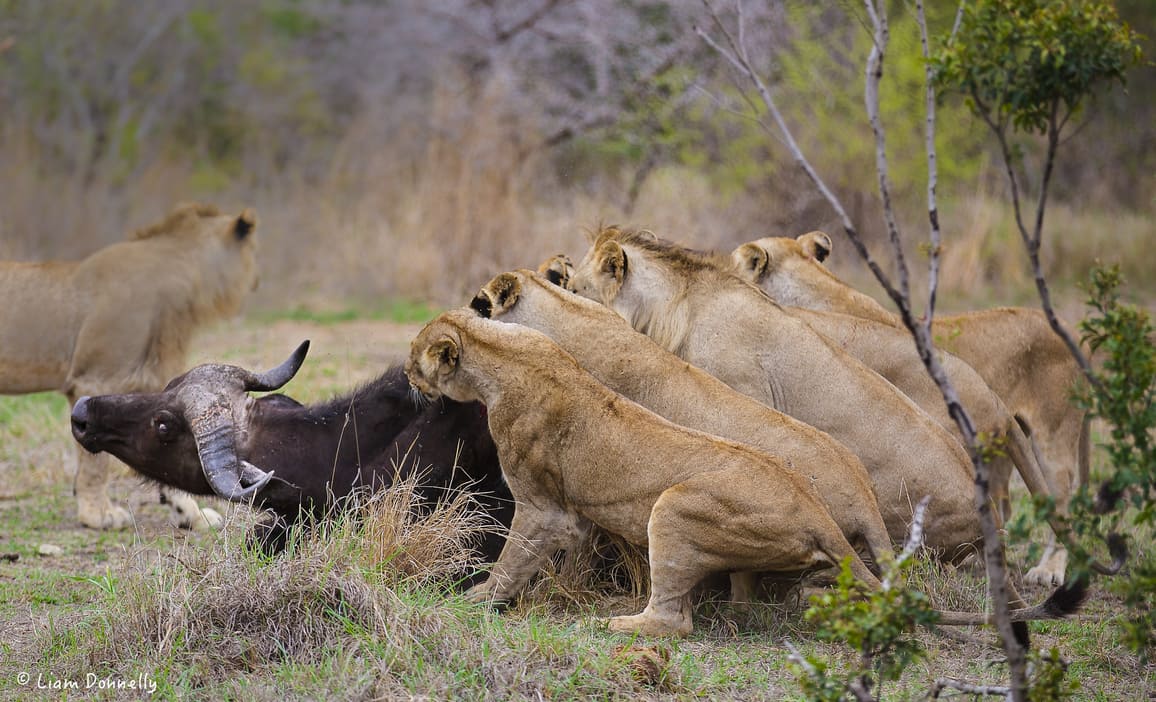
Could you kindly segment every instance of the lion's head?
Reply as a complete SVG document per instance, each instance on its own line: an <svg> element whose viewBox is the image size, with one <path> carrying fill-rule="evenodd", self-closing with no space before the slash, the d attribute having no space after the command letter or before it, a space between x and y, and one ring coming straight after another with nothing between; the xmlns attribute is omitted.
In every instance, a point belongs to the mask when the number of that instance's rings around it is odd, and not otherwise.
<svg viewBox="0 0 1156 702"><path fill-rule="evenodd" d="M467 314L467 310L451 310L430 322L411 342L411 352L405 364L405 372L412 386L428 399L435 399L442 396L459 401L466 402L480 399L472 388L459 377L460 361L462 346L462 334L454 313Z"/></svg>
<svg viewBox="0 0 1156 702"><path fill-rule="evenodd" d="M740 245L731 254L732 270L737 276L758 286L780 304L808 309L846 313L891 325L897 324L895 316L873 299L846 284L827 269L823 264L833 249L831 238L822 232L813 231L793 239L782 237L766 237Z"/></svg>
<svg viewBox="0 0 1156 702"><path fill-rule="evenodd" d="M780 270L794 270L806 267L817 266L824 274L827 270L820 265L832 251L831 239L823 232L813 231L793 239L782 237L767 237L743 244L731 252L735 271L739 276L756 284L760 284Z"/></svg>
<svg viewBox="0 0 1156 702"><path fill-rule="evenodd" d="M211 306L216 314L228 316L236 313L246 293L256 289L260 281L256 261L257 241L256 237L257 217L253 208L246 208L238 215L226 215L210 204L188 203L178 205L162 220L133 233L129 240L136 242L155 242L157 249L174 248L183 251L189 265L198 263L202 278L203 305ZM144 251L144 245L135 250Z"/></svg>

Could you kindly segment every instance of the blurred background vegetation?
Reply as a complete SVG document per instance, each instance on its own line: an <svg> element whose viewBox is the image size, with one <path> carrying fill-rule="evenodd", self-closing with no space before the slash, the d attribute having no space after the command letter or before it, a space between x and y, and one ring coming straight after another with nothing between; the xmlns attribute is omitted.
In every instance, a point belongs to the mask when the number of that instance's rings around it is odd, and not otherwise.
<svg viewBox="0 0 1156 702"><path fill-rule="evenodd" d="M781 146L751 118L757 109L691 29L709 18L698 0L154 0L0 0L0 259L78 259L163 215L177 201L204 200L231 211L254 205L261 216L262 284L253 304L260 309L377 307L404 299L456 305L497 271L533 265L552 253L582 254L586 233L602 222L644 227L694 247L726 249L751 238L825 229L835 235L835 269L875 294L830 211ZM1045 265L1072 305L1081 298L1072 288L1096 258L1119 263L1140 295L1156 289L1156 72L1149 63L1097 98L1061 151L1045 228ZM869 40L860 4L770 0L745 6L747 37L802 147L869 237L880 235L871 133L862 106L862 76ZM946 310L1035 301L1025 255L1011 222L1003 174L987 131L959 105L948 102L939 111L940 202L946 247L941 299ZM926 238L922 66L911 6L892 2L892 43L882 101L893 173L910 238ZM1149 0L1117 0L1120 16L1144 36L1145 56L1155 57L1156 5ZM929 1L933 33L949 32L956 3ZM1020 144L1029 159L1040 144Z"/></svg>

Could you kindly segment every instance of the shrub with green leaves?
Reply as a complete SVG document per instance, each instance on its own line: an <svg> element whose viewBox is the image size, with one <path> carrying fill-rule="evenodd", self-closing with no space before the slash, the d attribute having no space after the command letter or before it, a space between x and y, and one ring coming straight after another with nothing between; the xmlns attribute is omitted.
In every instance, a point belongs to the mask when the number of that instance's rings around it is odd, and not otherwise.
<svg viewBox="0 0 1156 702"><path fill-rule="evenodd" d="M827 662L811 656L797 656L794 665L796 676L808 700L843 700L850 690L870 694L872 687L881 687L883 682L898 680L905 668L925 655L922 644L911 636L917 626L930 626L939 619L925 593L906 587L905 578L914 561L910 557L885 565L884 581L889 584L878 590L871 590L851 575L849 559L844 559L835 587L811 598L811 606L804 615L806 621L816 625L815 637L824 642L845 642L859 654L859 665L842 672L833 670Z"/></svg>
<svg viewBox="0 0 1156 702"><path fill-rule="evenodd" d="M990 123L1006 125L1008 121L1018 130L1042 133L1077 109L1098 84L1123 79L1126 68L1141 61L1139 37L1119 19L1112 3L1083 0L983 0L965 5L958 32L932 57L937 93L961 92L970 108Z"/></svg>
<svg viewBox="0 0 1156 702"><path fill-rule="evenodd" d="M1107 422L1110 439L1104 444L1112 471L1094 496L1088 489L1079 494L1072 509L1076 533L1105 537L1131 526L1132 530L1156 524L1156 445L1153 434L1156 424L1156 350L1152 320L1145 309L1121 302L1119 291L1122 281L1118 266L1093 269L1088 287L1088 304L1094 311L1080 325L1084 343L1102 357L1094 385L1082 392L1077 400L1093 415ZM1140 551L1134 555L1129 577L1114 580L1112 586L1127 606L1121 622L1128 645L1145 661L1156 638L1156 562L1151 552ZM1087 554L1081 548L1075 552L1075 567L1086 567Z"/></svg>

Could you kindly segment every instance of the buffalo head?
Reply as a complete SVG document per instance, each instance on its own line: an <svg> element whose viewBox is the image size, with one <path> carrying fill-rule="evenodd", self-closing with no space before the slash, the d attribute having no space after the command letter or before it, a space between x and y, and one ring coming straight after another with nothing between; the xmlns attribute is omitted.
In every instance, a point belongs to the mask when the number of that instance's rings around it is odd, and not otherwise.
<svg viewBox="0 0 1156 702"><path fill-rule="evenodd" d="M276 390L288 382L302 365L310 343L305 340L282 365L263 373L255 373L235 366L212 364L198 366L171 381L161 393L111 395L80 398L73 407L71 418L73 436L87 451L111 453L144 475L194 494L215 494L232 501L248 500L273 480L273 473L264 471L242 459L237 446L247 425L246 416L252 401L247 392Z"/></svg>

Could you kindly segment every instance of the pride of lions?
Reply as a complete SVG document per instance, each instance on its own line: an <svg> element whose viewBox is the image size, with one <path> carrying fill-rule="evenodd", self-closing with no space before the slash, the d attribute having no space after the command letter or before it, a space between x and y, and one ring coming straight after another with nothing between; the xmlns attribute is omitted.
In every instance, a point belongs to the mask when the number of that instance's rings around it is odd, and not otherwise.
<svg viewBox="0 0 1156 702"><path fill-rule="evenodd" d="M905 538L915 504L930 494L924 542L938 557L954 563L974 553L980 536L972 466L953 423L895 315L835 277L822 264L833 246L821 232L749 242L727 255L694 251L646 232L602 227L577 263L558 255L537 268L500 273L483 286L468 305L439 314L413 339L403 372L424 398L481 403L514 508L508 536L487 576L466 593L474 601L511 600L553 554L572 546L594 526L647 548L652 583L644 612L610 619L611 630L680 636L692 631L690 592L707 574L730 573L733 600L751 600L758 573L807 574L849 561L855 578L877 588L880 558ZM192 328L229 311L255 282L251 248L255 218L249 210L234 218L203 206L185 206L122 245L121 255L59 268L0 263L0 393L58 389L69 395L156 391L179 370ZM1066 400L1079 371L1039 312L999 309L936 320L934 331L944 366L980 431L1006 449L992 466L991 496L1004 520L1010 509L1008 486L1014 471L1033 494L1052 496L1062 510L1088 471L1088 433L1085 415ZM106 471L81 451L77 483L80 518L91 527L121 526L125 517L105 496ZM147 280L178 237L200 254L184 256L189 282L177 292ZM152 309L130 318L108 290L110 276L139 276L137 292L163 293ZM1042 561L1024 576L1028 584L1060 585L1067 555L1053 539ZM1012 587L1013 618L1019 621L1068 613L1053 601L1029 608ZM19 293L56 314L53 330L6 302ZM984 623L983 614L942 612L943 623ZM126 344L145 359L135 370L125 358ZM260 495L264 483L235 494Z"/></svg>

